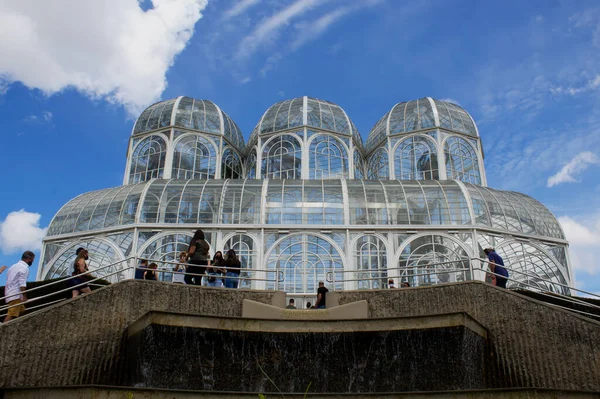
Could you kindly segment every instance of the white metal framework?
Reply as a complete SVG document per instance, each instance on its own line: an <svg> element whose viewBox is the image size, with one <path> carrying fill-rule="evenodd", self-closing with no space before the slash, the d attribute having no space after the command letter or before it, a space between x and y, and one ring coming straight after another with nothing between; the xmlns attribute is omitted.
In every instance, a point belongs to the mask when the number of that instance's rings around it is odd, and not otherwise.
<svg viewBox="0 0 600 399"><path fill-rule="evenodd" d="M385 289L389 277L419 285L484 278L469 269L469 259L481 257L483 247L495 247L512 269L524 272L509 283L563 293L572 282L565 237L555 217L539 202L523 194L487 188L479 133L471 117L458 105L427 98L397 104L373 127L366 145L344 109L332 103L304 96L275 104L264 113L245 146L239 127L211 101L181 97L152 105L137 120L130 140L124 185L83 194L66 203L53 219L45 239L38 279L70 275L76 247L88 247L91 267L115 280L132 276L132 268L114 269L101 267L133 257L150 258L168 264L187 248L194 230L203 228L212 251L234 248L240 256L243 268L241 288L280 289L302 296L314 294L318 280L327 280L331 289ZM162 272L161 279L169 281L171 274Z"/></svg>

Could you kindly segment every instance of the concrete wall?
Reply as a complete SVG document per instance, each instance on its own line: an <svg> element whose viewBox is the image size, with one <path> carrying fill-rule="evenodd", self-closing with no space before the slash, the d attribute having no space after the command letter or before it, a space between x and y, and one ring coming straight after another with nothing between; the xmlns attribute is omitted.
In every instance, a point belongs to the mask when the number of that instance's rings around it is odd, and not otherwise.
<svg viewBox="0 0 600 399"><path fill-rule="evenodd" d="M259 302L282 305L286 302L282 292L217 289L205 288L138 280L127 280L65 303L59 304L0 326L0 387L64 386L69 385L106 384L111 385L125 383L126 365L125 356L126 328L146 313L152 310L221 316L241 316L243 299L250 299Z"/></svg>
<svg viewBox="0 0 600 399"><path fill-rule="evenodd" d="M426 287L388 290L339 292L340 305L360 300L368 300L370 313L372 318L407 316L433 315L443 313L466 312L487 329L493 359L487 374L492 378L489 387L542 387L546 388L600 391L600 323L511 292L479 282L469 282Z"/></svg>
<svg viewBox="0 0 600 399"><path fill-rule="evenodd" d="M125 356L126 328L150 310L208 315L238 317L242 315L242 301L246 299L280 306L286 301L279 292L214 289L145 281L129 280L98 290L94 294L56 305L40 312L0 326L0 387L31 387L125 383L126 365ZM470 282L427 287L389 290L339 292L340 305L366 299L371 318L431 315L446 313L467 312L487 329L493 358L487 374L495 378L491 385L497 387L540 387L577 390L600 391L600 323L544 304L511 292L477 282Z"/></svg>

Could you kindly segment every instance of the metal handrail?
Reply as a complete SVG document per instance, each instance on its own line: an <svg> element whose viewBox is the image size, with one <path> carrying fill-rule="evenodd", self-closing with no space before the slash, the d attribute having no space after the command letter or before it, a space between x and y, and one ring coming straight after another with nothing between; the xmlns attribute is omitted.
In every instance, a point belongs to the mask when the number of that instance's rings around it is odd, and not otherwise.
<svg viewBox="0 0 600 399"><path fill-rule="evenodd" d="M38 297L29 299L16 305L0 306L0 312L21 305L30 303L81 287L85 285L97 285L92 283L131 269L141 269L145 271L151 270L160 273L180 274L198 277L209 277L215 275L192 273L163 268L151 269L146 266L139 266L139 259L145 259L149 263L176 264L182 266L200 266L195 264L164 260L156 260L131 256L108 265L73 276L69 276L62 279L17 293L0 298L2 300L12 296L28 293L86 275L107 269L128 261L135 260L136 265L123 267L116 271L70 287ZM365 269L343 270L334 269L326 273L327 281L334 284L348 282L379 280L386 278L398 278L402 279L443 274L457 273L469 271L479 271L497 276L504 277L483 267L474 267L472 261L479 261L490 265L489 259L474 257L472 258L461 258L456 260L425 264L420 267L428 267L465 262L469 261L469 268L445 269L426 272L405 274L398 276L389 276L367 277L359 279L349 279L335 280L335 274L340 273L360 273L364 274L377 273L386 273L393 270L406 270L406 267L389 268L378 270ZM523 281L519 281L513 278L507 278L508 281L522 285L526 287L535 289L539 294L563 301L600 310L600 306L575 298L557 293L550 294L542 291L536 286ZM279 277L283 270L273 269L254 269L240 268L240 272L257 272L276 273L276 279L245 277L239 276L235 277L223 275L216 278L256 281L275 282L282 282ZM529 273L504 266L508 271L533 278L537 280L589 295L600 299L599 295L582 290ZM598 317L598 315L550 303L550 305L582 314ZM65 299L58 300L28 308L30 310L45 306L65 300ZM472 272L469 279L474 280Z"/></svg>
<svg viewBox="0 0 600 399"><path fill-rule="evenodd" d="M106 266L100 268L85 272L75 276L68 276L53 282L36 287L10 295L5 295L4 297L0 297L0 301L4 300L8 297L11 297L17 295L26 294L50 286L64 282L71 279L76 278L83 275L87 275L93 272L96 272L116 265L123 262L128 261L136 257L129 257L115 262L114 262ZM120 271L125 270L124 268Z"/></svg>
<svg viewBox="0 0 600 399"><path fill-rule="evenodd" d="M595 308L600 310L600 306L587 302L568 296L557 293L548 294L548 292L538 291L539 294L545 296L550 297L554 299L560 299L566 302L570 302L574 304L578 304L592 308ZM489 271L479 268L475 268L475 270L480 270L493 275L505 278L509 281L519 284L522 284L528 287L538 288L527 283L510 278L511 277L507 278L500 274ZM547 280L545 281L553 284L555 283ZM551 304L555 306L559 306L561 305Z"/></svg>
<svg viewBox="0 0 600 399"><path fill-rule="evenodd" d="M396 268L374 269L354 269L342 270L334 269L330 272L337 273L345 273L368 272L372 272L396 270L404 270L408 267L394 267ZM453 261L448 261L418 265L418 267L424 267L451 264L466 262L469 262L471 258L460 258ZM251 269L254 270L256 269Z"/></svg>
<svg viewBox="0 0 600 399"><path fill-rule="evenodd" d="M69 291L73 291L73 289L87 285L90 283L97 281L116 274L121 273L125 270L131 269L133 267L129 266L124 268L103 276L101 277L97 277L91 280L57 291L38 297L32 298L18 304L1 306L0 311L6 310L15 307L40 300L46 298L65 292ZM77 275L77 277L83 275L83 274ZM15 295L21 295L20 294L13 294Z"/></svg>
<svg viewBox="0 0 600 399"><path fill-rule="evenodd" d="M463 268L459 269L447 269L433 272L425 273L418 273L404 274L400 276L389 276L373 277L357 279L351 279L335 280L327 278L327 281L330 282L340 283L355 281L365 281L385 279L394 278L408 278L417 276L426 276L442 274L446 274L462 272L471 270L471 268ZM362 273L369 273L369 270L361 271L355 271L353 272ZM333 274L337 272L329 272L326 274Z"/></svg>
<svg viewBox="0 0 600 399"><path fill-rule="evenodd" d="M516 270L506 266L501 266L504 268L512 272L517 273L541 280L550 283L554 285L558 285L564 288L587 294L600 299L600 295L589 292L572 287L568 286L568 285L542 278L537 275L532 275L528 273L518 270ZM487 259L479 258L475 257L470 260L476 260L484 262L490 264L491 262Z"/></svg>

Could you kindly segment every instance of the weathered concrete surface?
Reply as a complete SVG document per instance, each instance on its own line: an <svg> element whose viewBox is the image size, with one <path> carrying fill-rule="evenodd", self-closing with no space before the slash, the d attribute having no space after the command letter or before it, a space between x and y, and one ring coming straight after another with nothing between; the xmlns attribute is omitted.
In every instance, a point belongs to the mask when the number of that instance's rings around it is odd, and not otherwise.
<svg viewBox="0 0 600 399"><path fill-rule="evenodd" d="M280 392L289 393L303 393L309 385L312 391L322 393L394 392L479 389L485 388L484 367L487 356L485 339L487 332L465 313L408 318L324 321L316 320L255 320L159 313L154 312L146 315L128 329L128 346L130 386L175 389L185 389L213 391L262 392L276 395Z"/></svg>
<svg viewBox="0 0 600 399"><path fill-rule="evenodd" d="M369 319L369 309L367 301L359 301L343 305L331 307L327 307L327 309L311 309L307 310L301 309L287 309L250 300L245 298L243 305L242 317L253 319L270 319L293 320L298 319L309 320L313 319L326 320Z"/></svg>
<svg viewBox="0 0 600 399"><path fill-rule="evenodd" d="M515 293L479 282L468 282L426 287L370 291L353 291L339 292L340 304L368 300L371 317L378 318L405 316L433 315L441 313L464 312L468 313L488 330L493 359L489 373L496 377L490 381L490 387L537 387L593 391L600 392L600 323L567 311L559 309Z"/></svg>
<svg viewBox="0 0 600 399"><path fill-rule="evenodd" d="M88 387L44 388L19 389L15 390L9 389L2 392L4 399L142 399L193 399L197 398L210 399L254 399L258 398L258 393L225 392L186 391L136 388L106 387L92 386ZM599 397L593 393L578 391L567 391L524 388L520 389L473 390L462 392L422 392L400 393L385 393L329 394L285 395L287 399L301 399L305 398L318 399L352 399L357 398L404 399L412 398L457 399L553 399L562 398L585 399L594 399ZM278 397L278 395L270 395L267 397Z"/></svg>
<svg viewBox="0 0 600 399"><path fill-rule="evenodd" d="M125 383L125 328L150 310L222 316L241 317L243 298L279 306L282 294L274 292L215 289L130 280L99 290L93 294L53 306L40 312L0 326L0 387L31 387ZM378 291L339 292L339 303L343 305L365 299L369 304L369 312L373 318L431 315L443 313L467 312L488 330L492 357L489 374L495 377L489 384L496 387L548 387L558 389L600 392L600 323L504 290L477 282L469 282L427 287Z"/></svg>
<svg viewBox="0 0 600 399"><path fill-rule="evenodd" d="M285 294L281 292L219 289L199 287L140 280L127 280L99 290L90 295L81 296L71 301L55 305L36 313L0 326L0 387L87 385L91 384L114 385L124 384L126 371L125 350L125 331L130 324L152 310L208 315L237 317L241 316L242 301L247 298L259 302L280 304L285 302Z"/></svg>

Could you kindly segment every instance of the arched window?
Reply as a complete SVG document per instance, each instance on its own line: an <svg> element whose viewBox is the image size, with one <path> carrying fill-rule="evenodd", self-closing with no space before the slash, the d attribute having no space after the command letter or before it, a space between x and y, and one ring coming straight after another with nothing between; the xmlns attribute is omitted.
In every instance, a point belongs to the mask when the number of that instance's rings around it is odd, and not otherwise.
<svg viewBox="0 0 600 399"><path fill-rule="evenodd" d="M368 179L374 180L389 179L389 165L388 154L385 149L381 148L374 154L373 154L369 160L368 169Z"/></svg>
<svg viewBox="0 0 600 399"><path fill-rule="evenodd" d="M161 263L164 262L174 262L178 261L180 252L184 252L188 250L189 244L193 235L189 234L170 234L172 235L163 236L153 240L146 248L141 256L143 259L148 259L150 263L157 263L160 270L167 270L171 271L175 265L172 263ZM160 272L156 274L160 281L171 282L172 280L172 273L164 272Z"/></svg>
<svg viewBox="0 0 600 399"><path fill-rule="evenodd" d="M354 178L357 179L363 179L365 178L364 167L364 162L362 157L358 151L354 151L353 161L354 163Z"/></svg>
<svg viewBox="0 0 600 399"><path fill-rule="evenodd" d="M291 135L281 135L268 142L264 148L263 155L261 172L262 178L301 179L301 149L300 144L297 138Z"/></svg>
<svg viewBox="0 0 600 399"><path fill-rule="evenodd" d="M477 155L474 149L467 141L462 138L453 136L448 138L445 142L444 148L446 160L446 167L448 178L475 184L481 184L481 178L479 168Z"/></svg>
<svg viewBox="0 0 600 399"><path fill-rule="evenodd" d="M428 235L415 238L405 246L400 256L399 262L401 282L407 282L412 286L429 285L470 280L469 269L469 255L455 240L445 236L437 235Z"/></svg>
<svg viewBox="0 0 600 399"><path fill-rule="evenodd" d="M346 150L341 142L328 135L317 136L310 144L310 179L348 178L348 158Z"/></svg>
<svg viewBox="0 0 600 399"><path fill-rule="evenodd" d="M104 277L111 282L116 282L125 278L125 272L121 270L128 265L124 262L116 263L120 260L124 260L122 254L114 249L106 239L98 238L82 241L74 241L66 244L67 248L53 263L44 265L45 274L41 277L44 279L50 279L71 276L73 272L73 267L76 256L75 252L78 247L84 247L92 254L88 262L89 269L94 272L95 277ZM106 267L112 264L112 267Z"/></svg>
<svg viewBox="0 0 600 399"><path fill-rule="evenodd" d="M178 179L210 179L215 177L216 165L216 150L213 144L207 139L200 135L190 135L184 137L176 143L174 152L172 177Z"/></svg>
<svg viewBox="0 0 600 399"><path fill-rule="evenodd" d="M289 293L316 293L318 281L326 281L328 277L336 280L335 284L328 280L326 284L329 290L341 290L343 282L343 258L333 245L327 239L310 234L299 234L284 238L271 252L267 264L268 269L267 278L267 289L276 289L285 291Z"/></svg>
<svg viewBox="0 0 600 399"><path fill-rule="evenodd" d="M222 163L221 177L224 179L238 179L242 177L242 165L241 160L237 153L230 149L227 149L223 152Z"/></svg>
<svg viewBox="0 0 600 399"><path fill-rule="evenodd" d="M358 289L381 289L387 287L387 254L384 242L377 237L373 236L363 236L358 239L355 245L354 257L356 262L358 285Z"/></svg>
<svg viewBox="0 0 600 399"><path fill-rule="evenodd" d="M256 169L257 157L256 152L257 151L253 150L252 151L247 159L246 163L247 173L247 178L250 179L256 179Z"/></svg>
<svg viewBox="0 0 600 399"><path fill-rule="evenodd" d="M503 257L505 265L511 270L507 286L511 288L517 288L532 289L537 288L541 291L558 293L564 295L570 295L569 289L561 285L568 285L565 276L560 269L564 268L547 255L544 251L537 247L527 243L517 242L511 242L506 244L501 244L496 247L496 251Z"/></svg>
<svg viewBox="0 0 600 399"><path fill-rule="evenodd" d="M394 159L395 163L395 175L396 179L405 180L438 180L439 176L437 160L437 155L435 146L428 138L417 136L413 136L404 140L397 146Z"/></svg>
<svg viewBox="0 0 600 399"><path fill-rule="evenodd" d="M256 263L257 253L256 247L252 238L246 235L239 234L231 237L227 240L224 246L224 254L230 249L234 249L238 258L241 263L242 270L240 274L240 278L253 278L254 277L252 270L256 268L255 263ZM239 288L251 288L252 280L248 280L240 279Z"/></svg>
<svg viewBox="0 0 600 399"><path fill-rule="evenodd" d="M137 183L149 180L153 178L160 178L163 176L166 153L166 143L163 137L155 135L147 137L137 144L132 154L131 161L129 184Z"/></svg>

